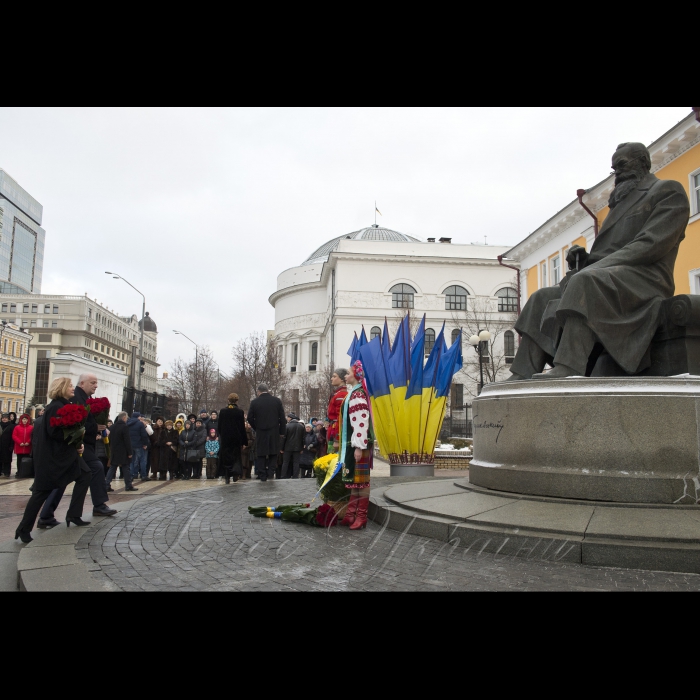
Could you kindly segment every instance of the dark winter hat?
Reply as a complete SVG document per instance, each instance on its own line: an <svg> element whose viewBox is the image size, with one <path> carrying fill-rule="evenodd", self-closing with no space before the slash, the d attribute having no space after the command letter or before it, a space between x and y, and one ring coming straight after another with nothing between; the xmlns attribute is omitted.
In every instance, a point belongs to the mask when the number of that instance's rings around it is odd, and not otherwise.
<svg viewBox="0 0 700 700"><path fill-rule="evenodd" d="M192 420L196 420L197 416L193 413L187 416L187 419L191 421Z"/></svg>
<svg viewBox="0 0 700 700"><path fill-rule="evenodd" d="M199 415L203 414L207 414L207 410L203 408L204 409L201 409L199 413L201 414Z"/></svg>
<svg viewBox="0 0 700 700"><path fill-rule="evenodd" d="M131 417L134 418L139 418L141 417L141 413L136 411L134 411Z"/></svg>

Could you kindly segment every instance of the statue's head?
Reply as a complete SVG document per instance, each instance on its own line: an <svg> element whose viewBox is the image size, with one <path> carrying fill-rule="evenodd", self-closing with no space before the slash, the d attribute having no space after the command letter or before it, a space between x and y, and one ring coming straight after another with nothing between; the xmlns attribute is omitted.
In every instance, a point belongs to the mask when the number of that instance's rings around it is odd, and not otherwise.
<svg viewBox="0 0 700 700"><path fill-rule="evenodd" d="M651 165L651 156L645 145L637 142L621 143L612 156L612 166L615 176L615 188L610 197L609 204L611 208L615 206L636 187L637 183L650 173Z"/></svg>

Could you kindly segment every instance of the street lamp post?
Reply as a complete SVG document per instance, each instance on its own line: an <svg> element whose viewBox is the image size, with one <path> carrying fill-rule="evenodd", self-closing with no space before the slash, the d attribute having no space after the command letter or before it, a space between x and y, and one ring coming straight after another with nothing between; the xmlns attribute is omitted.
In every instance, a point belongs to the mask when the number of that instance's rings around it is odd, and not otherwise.
<svg viewBox="0 0 700 700"><path fill-rule="evenodd" d="M193 400L192 412L195 413L196 407L194 406L195 394L197 387L198 360L198 348L197 343L183 333L177 330L172 330L176 334L181 335L191 342L195 347L195 361L194 384L194 388L192 400Z"/></svg>
<svg viewBox="0 0 700 700"><path fill-rule="evenodd" d="M142 311L139 348L139 363L137 379L137 390L141 392L141 367L143 360L144 329L145 325L145 295L136 288L126 279L116 273L110 272L104 272L113 276L114 279L120 279L126 283L142 296Z"/></svg>
<svg viewBox="0 0 700 700"><path fill-rule="evenodd" d="M470 337L469 342L472 345L479 356L480 376L479 395L484 387L483 374L483 350L492 336L488 330L483 330L478 332L478 335L474 335Z"/></svg>

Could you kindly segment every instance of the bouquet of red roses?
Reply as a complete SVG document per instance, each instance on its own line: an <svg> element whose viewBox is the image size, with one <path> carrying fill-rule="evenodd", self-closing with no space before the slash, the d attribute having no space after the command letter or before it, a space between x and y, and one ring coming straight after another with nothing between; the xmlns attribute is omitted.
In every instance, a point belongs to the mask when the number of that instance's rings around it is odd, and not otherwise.
<svg viewBox="0 0 700 700"><path fill-rule="evenodd" d="M50 418L50 423L51 427L63 427L64 439L69 445L81 445L85 431L85 425L90 409L78 404L67 404L58 410L55 416Z"/></svg>
<svg viewBox="0 0 700 700"><path fill-rule="evenodd" d="M111 405L108 398L104 397L104 398L87 398L87 404L90 408L90 411L99 425L106 425L108 418Z"/></svg>

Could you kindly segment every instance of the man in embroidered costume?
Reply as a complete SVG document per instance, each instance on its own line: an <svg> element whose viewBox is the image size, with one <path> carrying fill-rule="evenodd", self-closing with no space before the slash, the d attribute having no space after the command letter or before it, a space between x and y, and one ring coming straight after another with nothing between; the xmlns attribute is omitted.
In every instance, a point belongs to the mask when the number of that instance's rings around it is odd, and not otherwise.
<svg viewBox="0 0 700 700"><path fill-rule="evenodd" d="M343 402L340 414L340 446L339 459L343 461L341 475L346 489L350 489L350 498L346 514L341 524L348 526L354 531L366 527L370 488L370 470L372 466L372 433L370 428L371 418L369 397L364 379L362 363L358 360L352 366L345 377L349 392Z"/></svg>
<svg viewBox="0 0 700 700"><path fill-rule="evenodd" d="M327 446L328 453L332 453L337 452L339 447L338 440L338 435L339 431L338 422L340 414L340 410L343 402L348 393L345 383L345 378L347 370L339 368L334 371L331 379L331 383L336 390L329 403L327 414L328 415L329 427L327 433Z"/></svg>

